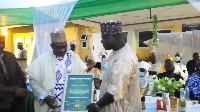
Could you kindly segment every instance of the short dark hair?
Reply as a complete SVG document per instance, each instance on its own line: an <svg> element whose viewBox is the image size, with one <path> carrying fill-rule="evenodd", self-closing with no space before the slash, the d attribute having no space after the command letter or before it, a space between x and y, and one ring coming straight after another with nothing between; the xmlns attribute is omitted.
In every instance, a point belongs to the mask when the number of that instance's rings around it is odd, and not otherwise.
<svg viewBox="0 0 200 112"><path fill-rule="evenodd" d="M196 52L193 54L193 56L198 55L200 54Z"/></svg>

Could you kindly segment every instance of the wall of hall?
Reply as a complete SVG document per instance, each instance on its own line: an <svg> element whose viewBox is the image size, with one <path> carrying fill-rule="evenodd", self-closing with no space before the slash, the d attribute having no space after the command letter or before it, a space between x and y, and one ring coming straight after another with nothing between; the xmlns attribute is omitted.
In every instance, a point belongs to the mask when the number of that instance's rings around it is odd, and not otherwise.
<svg viewBox="0 0 200 112"><path fill-rule="evenodd" d="M71 42L75 41L77 44L77 46L75 50L75 53L79 54L82 60L84 61L84 59L86 55L91 56L92 54L92 36L91 38L92 34L93 33L100 32L100 30L95 28L91 28L86 26L73 24L74 23L68 23L64 29L64 30L66 33L66 37L69 42ZM81 34L87 34L88 36L87 40L88 46L88 48L82 48L81 45L81 39L80 41Z"/></svg>
<svg viewBox="0 0 200 112"><path fill-rule="evenodd" d="M65 33L66 33L66 37L68 41L68 43L75 41L77 44L77 46L75 50L75 53L79 54L83 62L86 55L91 55L92 41L91 34L96 32L100 32L100 30L95 28L91 28L86 26L78 25L71 23L67 23L64 29ZM17 58L17 49L16 38L22 38L22 42L25 43L26 43L27 36L29 39L29 43L28 48L24 43L23 46L27 51L27 57L29 61L30 56L31 44L31 37L34 37L34 33L33 26L22 26L24 27L20 27L12 28L8 29L7 33L8 33L6 37L6 43L5 50L12 52L14 55L15 53ZM87 34L88 36L87 43L88 41L88 48L81 48L81 42L80 38L83 33Z"/></svg>
<svg viewBox="0 0 200 112"><path fill-rule="evenodd" d="M25 34L32 33L33 35L33 26L24 26L22 27L9 28L7 32L6 41L5 50L9 51L13 53L14 53L14 48L17 46L14 46L14 37L13 39L14 36L13 35L17 33L21 33L21 35L17 35L23 37L27 35Z"/></svg>
<svg viewBox="0 0 200 112"><path fill-rule="evenodd" d="M77 45L75 52L80 55L81 58L84 62L84 57L87 55L92 55L92 39L91 34L93 33L100 32L100 29L92 28L86 26L78 25L71 23L67 23L64 29L64 30L66 33L66 37L69 42L69 43L74 41L78 44ZM34 36L33 27L34 26L25 26L23 27L19 27L8 29L8 34L6 37L6 43L5 50L15 53L16 46L15 43L15 38L18 37L23 37L23 40L21 41L25 42L24 37L29 37ZM134 29L130 30L127 38L128 42L132 47L134 51L138 54L139 58L143 58L148 56L151 52L151 49L138 48L138 44L137 31L142 30L151 30L154 28L152 27L146 27L148 28L140 29ZM180 24L176 24L178 25L164 26L158 26L158 29L171 29L173 33L174 32L181 32L182 30L182 25ZM80 38L82 33L86 33L88 36L88 48L81 48L81 42ZM30 49L30 44L27 50L28 54L28 58L29 57ZM23 46L27 48L25 45Z"/></svg>
<svg viewBox="0 0 200 112"><path fill-rule="evenodd" d="M23 42L23 49L24 47L27 51L27 63L29 64L31 60L30 61L31 44L30 40L31 42L31 37L35 36L34 35L33 28L33 26L25 26L21 27L17 27L9 29L8 30L7 40L5 50L12 52L14 54L15 54L16 57L18 57L19 48L18 50L17 46L17 42L19 41L16 41L20 39L21 42Z"/></svg>

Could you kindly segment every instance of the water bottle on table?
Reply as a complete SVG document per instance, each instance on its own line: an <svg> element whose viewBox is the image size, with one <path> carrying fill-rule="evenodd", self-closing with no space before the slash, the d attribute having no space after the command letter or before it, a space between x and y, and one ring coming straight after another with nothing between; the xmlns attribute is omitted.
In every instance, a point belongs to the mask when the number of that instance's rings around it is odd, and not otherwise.
<svg viewBox="0 0 200 112"><path fill-rule="evenodd" d="M189 100L190 92L188 86L186 86L185 91L185 100Z"/></svg>
<svg viewBox="0 0 200 112"><path fill-rule="evenodd" d="M185 92L184 88L180 88L180 97L178 105L179 107L178 108L178 112L185 112L186 103L185 98Z"/></svg>

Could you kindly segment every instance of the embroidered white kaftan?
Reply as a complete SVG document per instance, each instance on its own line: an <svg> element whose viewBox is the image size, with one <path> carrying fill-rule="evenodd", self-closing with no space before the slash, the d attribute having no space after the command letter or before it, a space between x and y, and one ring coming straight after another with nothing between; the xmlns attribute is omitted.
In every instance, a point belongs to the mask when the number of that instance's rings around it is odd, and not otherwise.
<svg viewBox="0 0 200 112"><path fill-rule="evenodd" d="M138 60L136 55L132 50L131 46L127 44L124 47L117 51L113 51L107 61L108 61L109 69L105 69L105 74L103 78L101 88L100 97L101 99L106 92L107 92L113 95L115 101L109 105L105 106L106 107L101 108L100 112L141 112L142 110L141 103L140 90L139 75Z"/></svg>
<svg viewBox="0 0 200 112"><path fill-rule="evenodd" d="M33 92L36 97L34 104L34 106L35 112L46 112L48 109L48 105L43 101L40 105L38 101L40 98L44 93L48 93L52 88L55 88L56 82L56 73L55 60L55 56L53 53L53 51L49 51L49 52L44 53L41 55L31 63L31 64L25 71L30 77L30 82ZM80 59L79 55L76 54L72 52L71 55L71 73L74 74L83 73L86 69L87 68L83 61Z"/></svg>

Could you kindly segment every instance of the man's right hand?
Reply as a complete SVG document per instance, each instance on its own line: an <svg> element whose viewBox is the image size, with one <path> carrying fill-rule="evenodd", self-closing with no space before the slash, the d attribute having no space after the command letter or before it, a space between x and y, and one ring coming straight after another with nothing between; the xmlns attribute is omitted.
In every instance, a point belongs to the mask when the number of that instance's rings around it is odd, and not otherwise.
<svg viewBox="0 0 200 112"><path fill-rule="evenodd" d="M56 106L55 99L51 98L51 96L47 96L44 100L49 107L53 109L55 109L57 105Z"/></svg>

